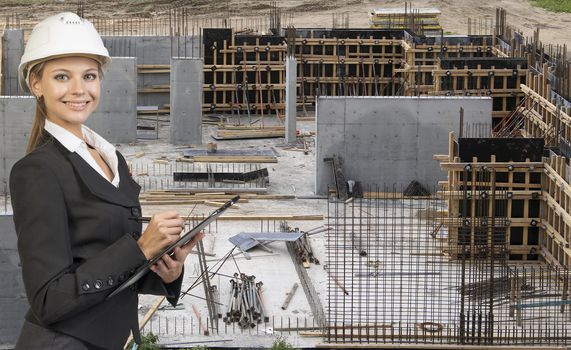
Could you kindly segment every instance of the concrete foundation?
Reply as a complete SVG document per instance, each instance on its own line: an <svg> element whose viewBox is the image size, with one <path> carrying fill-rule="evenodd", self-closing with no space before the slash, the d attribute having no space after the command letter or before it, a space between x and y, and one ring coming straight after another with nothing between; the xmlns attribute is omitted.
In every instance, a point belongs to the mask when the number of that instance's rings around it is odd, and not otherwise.
<svg viewBox="0 0 571 350"><path fill-rule="evenodd" d="M2 39L2 91L0 91L0 95L11 96L19 96L24 94L18 83L18 67L24 51L24 34L22 29L5 29Z"/></svg>
<svg viewBox="0 0 571 350"><path fill-rule="evenodd" d="M14 227L12 215L0 215L0 348L8 349L13 348L21 328L24 321L24 315L28 308L28 304L21 275L21 270L19 256L17 250L17 238Z"/></svg>
<svg viewBox="0 0 571 350"><path fill-rule="evenodd" d="M8 183L10 171L15 162L22 158L25 154L35 112L35 98L24 96L16 97L0 96L0 131L2 136L0 138L0 193L9 193Z"/></svg>
<svg viewBox="0 0 571 350"><path fill-rule="evenodd" d="M297 60L292 56L286 58L286 102L285 100L286 106L285 112L286 116L286 143L290 144L296 142L296 119L297 115L296 110L296 100L297 96L296 92L297 74Z"/></svg>
<svg viewBox="0 0 571 350"><path fill-rule="evenodd" d="M132 57L113 57L112 62L105 73L102 83L101 90L101 99L98 108L90 117L86 123L86 125L94 130L111 143L127 143L136 142L137 134L137 94L136 90L137 82L137 60Z"/></svg>
<svg viewBox="0 0 571 350"><path fill-rule="evenodd" d="M347 180L361 181L363 185L396 185L398 189L406 187L411 181L416 180L431 190L446 175L440 170L438 162L432 160L433 154L448 154L448 135L451 130L458 132L460 107L464 109L464 125L480 123L489 129L491 125L492 98L486 97L319 97L316 109L316 194L326 195L328 186L334 184L331 165L322 159L336 155L341 156L344 161L343 171Z"/></svg>
<svg viewBox="0 0 571 350"><path fill-rule="evenodd" d="M170 82L171 90L170 98L171 118L170 139L173 144L202 144L202 105L203 65L201 59L185 58L173 58L171 61L171 78Z"/></svg>

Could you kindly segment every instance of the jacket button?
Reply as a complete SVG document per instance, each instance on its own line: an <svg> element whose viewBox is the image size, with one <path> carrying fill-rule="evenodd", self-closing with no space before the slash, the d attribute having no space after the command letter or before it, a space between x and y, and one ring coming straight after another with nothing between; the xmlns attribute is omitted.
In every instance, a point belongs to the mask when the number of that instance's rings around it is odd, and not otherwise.
<svg viewBox="0 0 571 350"><path fill-rule="evenodd" d="M136 207L132 207L131 210L131 214L136 217L139 217L140 215L139 209Z"/></svg>
<svg viewBox="0 0 571 350"><path fill-rule="evenodd" d="M84 291L88 291L91 287L89 283L90 282L84 282L81 286L81 287Z"/></svg>
<svg viewBox="0 0 571 350"><path fill-rule="evenodd" d="M108 285L111 286L114 284L114 279L110 276L109 275L107 282Z"/></svg>
<svg viewBox="0 0 571 350"><path fill-rule="evenodd" d="M101 289L101 288L103 284L101 280L96 280L94 284L94 288L97 289Z"/></svg>

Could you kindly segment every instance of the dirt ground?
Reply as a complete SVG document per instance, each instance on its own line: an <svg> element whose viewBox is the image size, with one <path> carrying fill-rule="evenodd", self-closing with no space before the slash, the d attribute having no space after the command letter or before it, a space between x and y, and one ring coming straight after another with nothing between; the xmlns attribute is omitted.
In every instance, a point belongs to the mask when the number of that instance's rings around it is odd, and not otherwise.
<svg viewBox="0 0 571 350"><path fill-rule="evenodd" d="M486 1L458 0L417 0L411 3L415 7L435 7L441 10L441 23L446 33L467 34L468 17L483 22L486 18L489 24L495 17L495 7L504 7L508 13L508 23L520 29L526 35L531 36L535 28L540 28L540 39L545 43L571 46L571 14L550 12L541 8L532 6L530 0L506 0ZM126 0L120 1L99 0L84 2L83 7L87 17L110 17L119 18L127 16L155 17L168 16L168 9L183 7L190 9L192 15L205 15L216 18L230 17L235 18L268 16L271 1L265 0L224 0L220 1L200 0ZM298 27L331 27L333 14L345 13L349 14L349 23L351 27L368 27L368 13L373 9L383 7L404 7L404 0L331 0L327 1L317 0L286 0L277 2L283 13L292 19L292 24ZM5 0L0 2L0 28L6 20L6 15L18 15L22 22L35 22L49 14L65 10L75 11L77 7L77 0Z"/></svg>

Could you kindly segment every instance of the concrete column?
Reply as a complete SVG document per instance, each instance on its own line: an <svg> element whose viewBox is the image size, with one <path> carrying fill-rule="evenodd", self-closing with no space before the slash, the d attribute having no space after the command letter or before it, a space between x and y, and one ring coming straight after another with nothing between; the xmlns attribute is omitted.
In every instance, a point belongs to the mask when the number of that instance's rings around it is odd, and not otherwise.
<svg viewBox="0 0 571 350"><path fill-rule="evenodd" d="M137 138L137 60L133 57L113 57L112 62L105 72L101 87L101 95L99 105L97 109L90 117L86 123L86 125L98 133L111 143L129 143L136 142Z"/></svg>
<svg viewBox="0 0 571 350"><path fill-rule="evenodd" d="M9 192L8 183L10 171L15 162L24 157L35 112L35 99L30 96L0 96L0 193Z"/></svg>
<svg viewBox="0 0 571 350"><path fill-rule="evenodd" d="M296 100L297 96L296 92L297 72L297 63L295 57L289 55L286 59L286 102L285 112L286 114L286 143L296 143L296 117L297 113L296 108Z"/></svg>
<svg viewBox="0 0 571 350"><path fill-rule="evenodd" d="M8 29L4 31L2 39L2 88L1 95L13 96L26 95L29 94L23 92L19 86L18 81L18 67L24 51L24 37L23 30L19 29Z"/></svg>
<svg viewBox="0 0 571 350"><path fill-rule="evenodd" d="M10 349L14 346L23 323L25 314L28 308L28 302L25 293L17 249L17 238L14 226L12 215L0 215L0 348Z"/></svg>
<svg viewBox="0 0 571 350"><path fill-rule="evenodd" d="M171 68L170 83L171 89L170 100L171 122L171 143L176 144L202 144L202 105L203 95L202 91L203 79L203 64L201 59L195 58L171 58Z"/></svg>

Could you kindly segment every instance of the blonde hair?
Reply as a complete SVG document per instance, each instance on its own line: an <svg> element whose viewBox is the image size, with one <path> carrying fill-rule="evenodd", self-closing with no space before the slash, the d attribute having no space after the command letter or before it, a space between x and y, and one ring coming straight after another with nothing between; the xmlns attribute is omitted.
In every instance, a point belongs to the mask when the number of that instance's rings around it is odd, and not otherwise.
<svg viewBox="0 0 571 350"><path fill-rule="evenodd" d="M43 99L37 97L36 102L36 109L31 131L27 146L26 153L27 155L31 152L37 147L40 137L41 133L44 128L47 113L45 103ZM29 76L30 76L29 81L33 78L40 80L47 61L43 61L33 66L30 71Z"/></svg>
<svg viewBox="0 0 571 350"><path fill-rule="evenodd" d="M44 99L40 97L36 97L36 109L31 131L26 150L26 154L31 153L38 145L41 133L44 128L47 115L47 111ZM50 59L34 64L29 73L29 84L31 85L32 78L41 80L45 66L45 65ZM103 73L100 62L96 60L98 64L98 68L100 80L103 79Z"/></svg>

